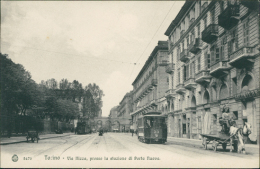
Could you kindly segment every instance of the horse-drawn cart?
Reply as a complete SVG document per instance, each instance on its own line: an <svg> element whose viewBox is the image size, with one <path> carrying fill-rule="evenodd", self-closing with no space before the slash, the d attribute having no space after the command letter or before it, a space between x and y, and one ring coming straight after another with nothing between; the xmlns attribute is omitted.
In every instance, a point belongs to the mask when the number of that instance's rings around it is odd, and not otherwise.
<svg viewBox="0 0 260 169"><path fill-rule="evenodd" d="M35 130L29 130L27 133L26 140L27 138L27 143L28 141L31 137L31 141L34 142L36 140L38 144L39 136L39 135L37 131Z"/></svg>
<svg viewBox="0 0 260 169"><path fill-rule="evenodd" d="M203 136L203 140L202 144L205 150L206 149L208 148L208 144L211 143L212 143L212 147L214 151L216 151L218 146L221 145L222 145L223 150L226 150L227 145L230 145L231 147L230 142L230 138L231 138L230 136L223 133L224 134L220 133L217 135L201 134L202 138ZM234 146L234 150L237 151L238 146L238 142L236 139L232 141L232 146Z"/></svg>

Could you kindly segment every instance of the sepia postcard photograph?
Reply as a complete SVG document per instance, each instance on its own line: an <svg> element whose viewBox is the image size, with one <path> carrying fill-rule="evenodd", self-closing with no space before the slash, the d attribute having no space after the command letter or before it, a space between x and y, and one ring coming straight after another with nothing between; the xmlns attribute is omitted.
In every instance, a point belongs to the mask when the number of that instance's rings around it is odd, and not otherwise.
<svg viewBox="0 0 260 169"><path fill-rule="evenodd" d="M215 168L259 168L260 88L260 39L259 0L216 0L142 1L39 1L2 0L1 5L0 87L0 168L7 168Z"/></svg>

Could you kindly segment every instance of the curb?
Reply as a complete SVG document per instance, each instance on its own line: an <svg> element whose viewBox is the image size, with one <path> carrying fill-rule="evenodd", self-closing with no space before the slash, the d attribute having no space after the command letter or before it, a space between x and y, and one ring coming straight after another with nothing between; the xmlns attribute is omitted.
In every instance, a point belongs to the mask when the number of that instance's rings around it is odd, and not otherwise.
<svg viewBox="0 0 260 169"><path fill-rule="evenodd" d="M18 141L6 143L0 143L0 145L5 145L14 144L26 142L28 141L26 140L22 141ZM50 137L42 138L39 140L43 140L48 139L61 137L70 136L71 134L67 135L57 136Z"/></svg>

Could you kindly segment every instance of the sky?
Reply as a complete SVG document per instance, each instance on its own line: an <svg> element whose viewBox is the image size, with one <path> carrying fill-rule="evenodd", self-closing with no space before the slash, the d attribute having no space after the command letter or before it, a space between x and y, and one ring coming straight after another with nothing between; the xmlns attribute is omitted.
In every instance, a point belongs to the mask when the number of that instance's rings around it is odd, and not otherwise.
<svg viewBox="0 0 260 169"><path fill-rule="evenodd" d="M23 65L25 69L31 73L32 79L39 83L43 80L47 80L53 78L59 82L61 79L66 78L71 82L76 79L84 86L90 83L95 83L104 91L102 112L102 116L108 116L111 108L115 106L119 105L125 94L133 89L132 83L136 77L159 40L168 40L164 33L183 5L185 1L121 1L47 1L24 1L20 2L16 1L1 1L1 53L8 54L12 61Z"/></svg>

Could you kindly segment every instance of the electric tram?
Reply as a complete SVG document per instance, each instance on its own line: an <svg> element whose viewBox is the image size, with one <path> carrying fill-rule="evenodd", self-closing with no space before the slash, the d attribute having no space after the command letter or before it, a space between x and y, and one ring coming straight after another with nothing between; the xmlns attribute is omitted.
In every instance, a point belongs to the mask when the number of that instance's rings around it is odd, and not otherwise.
<svg viewBox="0 0 260 169"><path fill-rule="evenodd" d="M145 143L153 143L155 142L164 144L167 140L167 133L166 116L161 115L161 112L148 112L138 118L137 126L137 130L138 140Z"/></svg>

